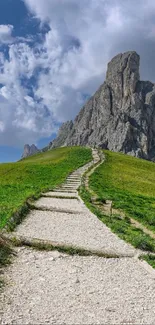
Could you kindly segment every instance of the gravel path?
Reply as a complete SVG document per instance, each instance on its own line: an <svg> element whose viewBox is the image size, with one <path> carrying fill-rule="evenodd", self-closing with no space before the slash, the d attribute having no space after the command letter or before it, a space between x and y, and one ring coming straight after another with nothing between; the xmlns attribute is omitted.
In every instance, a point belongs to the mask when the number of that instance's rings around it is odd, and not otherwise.
<svg viewBox="0 0 155 325"><path fill-rule="evenodd" d="M134 324L155 324L155 272L146 262L137 260L135 249L120 239L114 234L88 210L78 195L77 190L81 182L81 175L92 165L89 163L69 176L65 183L53 192L44 193L42 198L35 202L36 209L33 209L24 221L12 235L48 241L77 248L82 248L86 250L100 252L111 255L118 255L120 258L100 258L96 256L71 256L54 251L39 251L24 247L16 248L17 255L14 259L14 263L6 270L5 274L7 285L1 297L1 308L0 324L23 324L35 325L40 324ZM97 151L93 149L94 164L99 161Z"/></svg>
<svg viewBox="0 0 155 325"><path fill-rule="evenodd" d="M64 199L64 200L57 198L47 198L43 197L39 199L35 204L36 207L42 209L49 209L55 211L63 211L73 213L78 213L82 212L86 210L84 204L83 204L79 201L76 199ZM28 217L31 218L31 217L32 216Z"/></svg>
<svg viewBox="0 0 155 325"><path fill-rule="evenodd" d="M35 238L57 242L63 245L70 245L73 247L77 247L82 248L87 250L98 251L107 254L123 256L133 256L136 250L120 239L114 234L100 221L84 207L84 213L79 213L71 214L63 212L57 212L39 211L35 210L31 212L27 219L18 227L17 232L12 235L25 236L29 238Z"/></svg>
<svg viewBox="0 0 155 325"><path fill-rule="evenodd" d="M2 297L4 311L1 317L1 324L75 324L138 324L155 324L155 282L153 276L143 268L142 263L131 258L115 259L109 259L93 257L66 256L57 252L42 252L24 248L18 249L18 256L13 264L7 272L8 285Z"/></svg>

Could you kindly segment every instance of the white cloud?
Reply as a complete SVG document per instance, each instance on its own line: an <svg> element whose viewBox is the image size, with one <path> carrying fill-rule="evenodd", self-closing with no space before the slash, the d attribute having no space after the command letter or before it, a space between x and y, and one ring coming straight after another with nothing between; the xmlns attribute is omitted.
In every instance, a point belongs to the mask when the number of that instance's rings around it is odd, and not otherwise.
<svg viewBox="0 0 155 325"><path fill-rule="evenodd" d="M51 135L52 131L56 129L48 114L45 114L45 108L43 103L35 101L33 97L29 94L30 90L28 86L31 77L32 79L34 70L39 67L38 56L34 56L34 51L27 44L15 44L10 46L8 60L1 54L0 61L0 83L4 85L0 89L0 118L5 126L5 129L0 123L1 131L0 144L7 145L22 145L26 142L32 142L37 140L38 138Z"/></svg>
<svg viewBox="0 0 155 325"><path fill-rule="evenodd" d="M11 25L0 25L0 43L8 44L12 42L12 38L13 26Z"/></svg>
<svg viewBox="0 0 155 325"><path fill-rule="evenodd" d="M1 120L0 123L0 132L3 132L5 130L5 126L3 122Z"/></svg>
<svg viewBox="0 0 155 325"><path fill-rule="evenodd" d="M155 72L153 52L155 48L154 0L150 0L147 5L145 0L101 0L24 0L30 12L40 20L40 42L36 43L31 35L27 38L12 37L13 25L0 25L0 43L8 44L8 54L7 58L0 52L0 82L2 86L0 90L0 120L4 125L0 124L1 133L0 144L22 144L26 142L36 142L40 137L49 136L56 130L56 123L75 117L87 96L92 94L104 80L107 63L115 54L129 50L137 50L142 59L142 75L148 79L154 78ZM50 26L45 35L41 34L45 21Z"/></svg>

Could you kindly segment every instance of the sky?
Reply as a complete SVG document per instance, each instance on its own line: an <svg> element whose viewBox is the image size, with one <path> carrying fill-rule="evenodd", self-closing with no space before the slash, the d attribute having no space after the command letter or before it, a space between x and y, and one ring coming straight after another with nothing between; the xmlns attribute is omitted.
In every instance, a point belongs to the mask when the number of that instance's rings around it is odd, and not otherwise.
<svg viewBox="0 0 155 325"><path fill-rule="evenodd" d="M141 65L140 69L141 79L155 82L155 0L41 0L0 0L0 162L15 161L20 158L25 143L34 143L40 148L45 146L54 138L61 123L74 118L84 103L98 88L104 81L108 62L118 53L133 50L137 51L141 58Z"/></svg>

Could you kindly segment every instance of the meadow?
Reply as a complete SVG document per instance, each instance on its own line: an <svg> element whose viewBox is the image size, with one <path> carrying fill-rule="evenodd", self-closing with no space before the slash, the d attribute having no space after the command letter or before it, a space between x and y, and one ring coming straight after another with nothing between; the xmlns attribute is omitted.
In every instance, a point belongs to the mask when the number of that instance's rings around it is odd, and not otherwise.
<svg viewBox="0 0 155 325"><path fill-rule="evenodd" d="M97 168L90 178L90 186L98 196L101 201L109 200L113 200L113 208L120 210L126 213L124 214L127 216L137 220L150 230L155 231L155 163L133 157L119 153L110 152L105 150L104 152L105 158L105 162Z"/></svg>
<svg viewBox="0 0 155 325"><path fill-rule="evenodd" d="M35 197L39 197L40 193L44 191L54 189L57 185L61 184L70 173L74 170L78 168L88 162L92 159L91 150L86 148L78 147L63 147L65 148L60 148L49 151L32 156L15 163L0 164L0 229L2 229L9 221L12 215L16 213L25 203L29 198Z"/></svg>

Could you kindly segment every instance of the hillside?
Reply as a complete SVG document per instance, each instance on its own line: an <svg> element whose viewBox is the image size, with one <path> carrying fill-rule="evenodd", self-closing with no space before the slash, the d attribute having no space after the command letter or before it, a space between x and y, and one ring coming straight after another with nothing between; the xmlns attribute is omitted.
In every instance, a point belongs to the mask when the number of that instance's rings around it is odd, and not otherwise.
<svg viewBox="0 0 155 325"><path fill-rule="evenodd" d="M0 164L0 228L3 228L9 220L11 216L21 208L29 197L35 196L39 196L40 192L48 189L52 189L59 184L62 183L69 173L91 160L91 150L84 148L76 147L72 148L68 147L66 148L62 148L49 151L44 153L40 153L16 163Z"/></svg>
<svg viewBox="0 0 155 325"><path fill-rule="evenodd" d="M135 52L131 51L118 55L112 59L108 66L105 82L100 87L97 91L83 107L73 122L68 122L62 125L57 137L53 142L52 147L67 145L84 145L97 146L104 149L108 149L112 151L127 153L131 155L154 161L155 157L155 86L152 82L146 81L140 81L139 71L140 63L140 56Z"/></svg>
<svg viewBox="0 0 155 325"><path fill-rule="evenodd" d="M155 167L154 163L132 157L122 154L104 151L105 157L105 161L95 172L90 179L90 185L94 190L101 198L106 200L108 199L113 201L113 206L117 209L121 209L127 213L130 216L136 219L141 222L146 226L155 231Z"/></svg>
<svg viewBox="0 0 155 325"><path fill-rule="evenodd" d="M81 194L83 198L88 205L99 218L121 238L129 242L137 248L144 250L155 252L155 173L155 167L154 163L126 155L112 152L104 150L105 160L95 171L90 177L89 182L89 187L97 198L95 205L85 188L82 190ZM107 214L105 209L107 200L112 201L112 209Z"/></svg>

